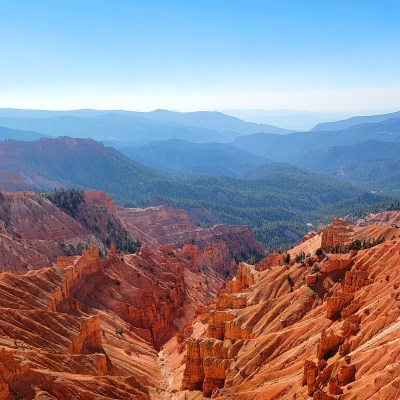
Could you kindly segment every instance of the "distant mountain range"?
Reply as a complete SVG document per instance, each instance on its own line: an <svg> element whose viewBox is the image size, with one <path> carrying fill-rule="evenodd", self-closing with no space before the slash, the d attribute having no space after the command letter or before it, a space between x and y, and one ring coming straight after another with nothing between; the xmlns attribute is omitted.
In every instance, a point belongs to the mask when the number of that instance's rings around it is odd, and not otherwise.
<svg viewBox="0 0 400 400"><path fill-rule="evenodd" d="M132 197L138 198L141 194L143 185L151 185L152 180L158 178L159 174L125 157L113 148L106 148L103 144L92 139L82 139L63 137L55 139L44 138L30 142L24 142L11 140L0 143L0 173L14 174L20 178L14 183L11 179L7 183L1 182L0 187L7 190L39 189L46 190L61 186L76 186L82 188L95 188L101 186L110 193L117 192L120 185L130 192Z"/></svg>
<svg viewBox="0 0 400 400"><path fill-rule="evenodd" d="M311 131L333 131L342 130L357 125L369 123L377 123L385 121L391 119L400 119L400 111L384 114L365 116L358 116L352 117L347 119L334 122L327 122L316 125Z"/></svg>
<svg viewBox="0 0 400 400"><path fill-rule="evenodd" d="M43 137L47 136L40 133L28 130L25 130L13 129L0 126L0 141L11 139L16 140L27 141L36 140L42 137Z"/></svg>
<svg viewBox="0 0 400 400"><path fill-rule="evenodd" d="M198 144L176 139L171 140L155 142L149 144L132 146L119 149L123 154L138 162L150 167L173 173L178 173L182 176L240 176L263 164L269 162L268 159L250 152L243 150L231 145L219 143L206 143Z"/></svg>
<svg viewBox="0 0 400 400"><path fill-rule="evenodd" d="M337 112L313 112L285 109L270 110L260 109L228 109L220 111L226 114L239 118L245 121L259 123L274 125L287 129L295 131L307 131L311 129L316 125L324 122L340 120L351 116L351 113Z"/></svg>
<svg viewBox="0 0 400 400"><path fill-rule="evenodd" d="M111 141L117 146L133 143L146 143L151 141L166 140L175 138L199 143L206 142L228 142L238 136L259 132L265 132L277 134L286 134L290 131L273 126L248 122L217 112L201 112L181 113L164 110L157 110L150 112L83 110L61 111L0 109L0 126L14 129L35 131L46 135L55 137L62 136L90 138L102 141Z"/></svg>
<svg viewBox="0 0 400 400"><path fill-rule="evenodd" d="M257 132L267 126L243 122L239 119L212 112L181 113L159 110L148 113L121 111L114 112L91 110L63 111L8 110L3 108L0 112L0 123L17 123L19 128L0 128L0 140L11 139L0 143L0 187L9 190L35 189L47 190L60 186L71 186L88 189L100 189L112 194L119 202L136 206L165 204L187 210L201 223L249 224L253 227L262 241L276 245L296 240L306 231L305 222L320 223L327 215L352 212L352 205L359 203L360 207L387 200L381 196L400 196L400 118L385 118L398 116L398 113L367 117L358 117L321 126L318 129L339 128L346 124L352 125L342 129L329 131L289 132L278 129L278 133ZM74 131L73 136L94 136L115 147L107 147L95 140L66 137L54 139L43 136L51 132L60 134ZM366 196L364 191L376 192L379 196ZM229 139L231 143L216 143Z"/></svg>
<svg viewBox="0 0 400 400"><path fill-rule="evenodd" d="M281 161L290 162L308 152L315 150L333 146L341 146L355 144L370 140L375 140L391 142L400 142L400 119L390 119L377 123L366 123L349 127L345 129L331 132L323 131L299 132L293 133L286 135L277 135L261 133L237 137L231 144L237 147L268 158L274 161Z"/></svg>
<svg viewBox="0 0 400 400"><path fill-rule="evenodd" d="M312 131L304 133L294 133L282 136L263 134L255 134L236 138L232 144L237 147L274 161L288 162L314 172L350 182L362 188L392 196L400 196L400 119L393 118L381 122L360 124L336 131Z"/></svg>

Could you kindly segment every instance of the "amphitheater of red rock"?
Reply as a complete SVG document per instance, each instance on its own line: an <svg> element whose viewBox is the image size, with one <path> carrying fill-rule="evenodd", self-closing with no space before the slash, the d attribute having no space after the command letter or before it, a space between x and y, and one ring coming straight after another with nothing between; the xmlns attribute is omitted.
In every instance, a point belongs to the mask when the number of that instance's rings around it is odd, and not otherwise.
<svg viewBox="0 0 400 400"><path fill-rule="evenodd" d="M8 224L1 227L0 249L3 262L0 277L0 400L19 399L51 400L60 399L151 399L190 400L208 398L248 400L311 399L319 400L400 399L400 231L395 224L396 214L375 214L352 227L341 220L334 220L332 225L308 236L290 251L290 261L285 265L285 254L271 254L255 266L241 262L238 267L228 256L237 247L224 238L224 228L198 230L185 214L179 214L180 222L166 208L139 213L141 222L134 226L132 212L114 208L110 199L100 193L86 194L86 201L97 206L95 212L116 213L130 232L142 231L144 244L136 254L120 254L112 246L106 259L99 258L101 242L76 221L33 193L4 194L1 218ZM64 256L57 245L60 239L73 242L86 240L92 246L80 256ZM343 247L354 240L381 239L385 240L373 247L341 254L330 254L331 248ZM247 231L238 229L235 234L244 236L242 250L253 240ZM164 213L165 228L155 220L145 229L146 221L152 221L155 214ZM182 237L177 243L168 243L175 235ZM305 253L305 258L297 262L295 255ZM9 205L13 210L13 216L6 213ZM18 222L23 214L26 227ZM230 274L237 275L232 279L224 280ZM197 244L187 243L191 237Z"/></svg>

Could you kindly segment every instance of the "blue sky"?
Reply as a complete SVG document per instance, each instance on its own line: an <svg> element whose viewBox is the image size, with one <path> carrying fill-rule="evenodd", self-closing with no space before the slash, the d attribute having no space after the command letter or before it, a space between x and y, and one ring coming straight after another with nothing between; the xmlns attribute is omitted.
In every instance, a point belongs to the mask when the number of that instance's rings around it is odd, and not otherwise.
<svg viewBox="0 0 400 400"><path fill-rule="evenodd" d="M400 109L400 0L264 0L196 0L168 1L102 0L34 1L0 0L0 107L67 109L71 108L118 108L142 110L161 108L184 110L239 108L287 108L316 111L384 112Z"/></svg>

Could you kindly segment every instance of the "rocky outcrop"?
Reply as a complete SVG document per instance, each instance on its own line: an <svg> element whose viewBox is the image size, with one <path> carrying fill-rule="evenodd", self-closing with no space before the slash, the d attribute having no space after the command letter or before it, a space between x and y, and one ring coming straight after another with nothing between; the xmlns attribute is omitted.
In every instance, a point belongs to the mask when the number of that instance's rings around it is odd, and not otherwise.
<svg viewBox="0 0 400 400"><path fill-rule="evenodd" d="M83 282L85 281L88 276L96 272L100 272L101 268L101 264L99 256L99 252L97 247L93 246L88 250L83 252L82 257L61 257L57 259L56 264L61 273L61 285L53 291L51 300L48 309L53 312L57 311L59 304L71 297L72 291Z"/></svg>
<svg viewBox="0 0 400 400"><path fill-rule="evenodd" d="M352 293L348 293L336 292L333 296L327 299L326 304L326 309L327 307L326 314L327 318L331 319L339 315L343 309L343 308L347 306L353 301L354 297Z"/></svg>
<svg viewBox="0 0 400 400"><path fill-rule="evenodd" d="M90 205L97 205L103 207L107 210L112 214L116 214L116 209L115 204L112 197L108 195L101 191L93 190L89 191L85 191L84 196L86 203Z"/></svg>
<svg viewBox="0 0 400 400"><path fill-rule="evenodd" d="M227 371L233 356L231 347L222 341L215 339L206 339L204 340L189 340L187 346L186 367L182 383L182 388L192 390L202 390L205 397L210 397L213 392L216 388L223 388L226 377Z"/></svg>
<svg viewBox="0 0 400 400"><path fill-rule="evenodd" d="M338 218L332 218L332 224L322 229L321 248L326 251L330 251L337 246L341 248L344 247L350 243L353 229L345 220Z"/></svg>
<svg viewBox="0 0 400 400"><path fill-rule="evenodd" d="M188 244L184 245L182 249L182 253L186 259L191 261L191 266L193 271L198 271L200 270L204 272L206 270L212 269L217 272L221 275L226 277L231 275L236 269L236 264L233 266L225 261L220 250L209 243L205 247L203 251L197 246L192 244Z"/></svg>
<svg viewBox="0 0 400 400"><path fill-rule="evenodd" d="M224 293L222 292L218 297L216 302L216 306L217 310L236 309L241 309L246 307L247 305L247 298L245 293Z"/></svg>
<svg viewBox="0 0 400 400"><path fill-rule="evenodd" d="M344 279L344 283L342 288L333 292L332 297L327 298L327 318L333 318L339 316L346 317L351 315L360 308L360 302L356 299L354 294L362 288L370 283L368 276L368 263L362 262L363 263L357 262L352 269L346 272ZM349 265L353 265L353 261L349 263L346 261L345 265L347 269Z"/></svg>
<svg viewBox="0 0 400 400"><path fill-rule="evenodd" d="M71 354L95 353L103 351L101 339L99 320L99 316L92 316L84 321L79 328L79 333L71 342L68 349Z"/></svg>
<svg viewBox="0 0 400 400"><path fill-rule="evenodd" d="M254 273L255 269L248 264L244 263L240 263L238 269L236 277L232 281L228 281L225 288L222 292L232 293L236 293L243 292L250 288L255 282Z"/></svg>
<svg viewBox="0 0 400 400"><path fill-rule="evenodd" d="M224 311L211 310L209 314L208 323L208 329L207 333L210 338L215 338L219 340L224 340L226 333L226 323L231 320L235 318L235 315Z"/></svg>
<svg viewBox="0 0 400 400"><path fill-rule="evenodd" d="M173 324L186 312L183 306L185 291L185 272L190 264L179 252L153 251L143 246L139 253L122 257L112 250L106 260L100 260L98 248L92 247L78 257L60 257L55 268L45 268L22 275L7 273L0 276L0 336L6 339L6 346L12 354L16 353L30 365L30 370L25 375L26 384L22 387L18 382L22 380L15 374L1 381L3 393L7 392L8 386L25 398L33 398L32 393L37 390L46 391L56 398L64 399L60 392L68 390L79 399L93 398L80 393L83 387L79 380L82 374L97 378L96 385L89 388L90 396L105 395L110 399L119 398L108 389L112 387L126 397L134 399L148 399L148 390L139 381L155 389L158 384L158 370L155 350L179 329ZM68 379L54 383L59 374L68 374ZM99 379L106 374L110 376L108 383Z"/></svg>
<svg viewBox="0 0 400 400"><path fill-rule="evenodd" d="M322 229L321 248L326 251L329 251L337 245L343 245L350 241L350 231L348 223L344 219L334 218L331 223L332 224Z"/></svg>
<svg viewBox="0 0 400 400"><path fill-rule="evenodd" d="M6 400L10 393L9 391L9 387L4 378L5 369L4 364L0 362L0 400Z"/></svg>
<svg viewBox="0 0 400 400"><path fill-rule="evenodd" d="M256 265L255 269L258 271L263 271L271 268L277 266L282 265L284 260L284 255L281 253L271 253L267 255L267 257L262 260Z"/></svg>
<svg viewBox="0 0 400 400"><path fill-rule="evenodd" d="M317 348L317 357L319 360L323 359L327 359L333 356L338 350L340 345L343 343L344 339L342 335L338 335L332 331L326 332L324 329L321 333L321 338Z"/></svg>
<svg viewBox="0 0 400 400"><path fill-rule="evenodd" d="M245 310L247 303L246 290L255 283L254 273L255 269L247 264L240 262L236 278L225 286L219 293L215 308L209 309L207 317L208 327L203 337L195 339L189 339L187 343L185 368L182 380L182 389L195 390L202 390L204 396L209 397L217 390L224 387L225 381L234 356L243 343L239 341L252 339L251 329L241 324L236 310Z"/></svg>
<svg viewBox="0 0 400 400"><path fill-rule="evenodd" d="M221 286L224 270L232 271L237 267L226 264L223 248L209 242L202 247L188 243L182 248L165 245L157 249L144 245L136 254L122 254L112 245L106 260L99 256L99 249L92 246L80 256L61 255L41 268L18 273L7 271L0 274L0 399L18 396L27 399L161 399L182 398L198 399L207 397L236 400L311 398L325 400L368 398L397 398L399 393L400 359L398 348L400 329L398 320L400 296L400 239L392 235L394 227L349 227L350 239L367 240L385 232L386 241L373 247L344 254L314 254L321 244L320 234L313 235L283 255L273 255L255 266L240 262L235 278ZM17 236L19 219L4 221L2 233L5 244L15 242L25 246L27 238ZM32 198L35 209L41 205L33 193L13 203L21 215L28 215ZM32 232L28 229L25 235L44 234L38 221ZM102 205L92 205L96 209L110 214ZM298 262L293 258L304 253L305 259ZM18 253L11 246L8 254ZM44 235L42 246L46 246L47 239ZM54 229L54 236L62 234Z"/></svg>
<svg viewBox="0 0 400 400"><path fill-rule="evenodd" d="M348 254L335 254L329 255L329 256L324 264L324 266L322 272L327 273L331 273L335 271L345 271L349 269L354 263L354 258L353 260L354 254L352 253Z"/></svg>

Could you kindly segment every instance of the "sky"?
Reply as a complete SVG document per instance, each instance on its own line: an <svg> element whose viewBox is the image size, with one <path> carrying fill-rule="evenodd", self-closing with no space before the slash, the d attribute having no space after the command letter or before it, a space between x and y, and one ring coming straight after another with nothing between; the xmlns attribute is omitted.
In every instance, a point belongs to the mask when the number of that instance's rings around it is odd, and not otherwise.
<svg viewBox="0 0 400 400"><path fill-rule="evenodd" d="M400 0L394 0L175 0L34 0L0 0L0 107L59 109L93 108L139 110L144 111L161 108L183 111L225 109L291 109L324 112L376 113L400 110Z"/></svg>

